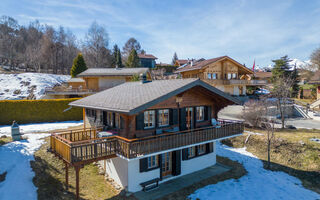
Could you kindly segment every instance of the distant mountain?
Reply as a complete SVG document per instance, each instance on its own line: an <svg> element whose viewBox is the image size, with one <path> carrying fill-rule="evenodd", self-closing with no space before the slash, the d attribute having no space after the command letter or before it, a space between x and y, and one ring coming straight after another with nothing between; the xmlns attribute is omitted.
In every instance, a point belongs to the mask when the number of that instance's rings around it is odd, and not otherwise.
<svg viewBox="0 0 320 200"><path fill-rule="evenodd" d="M311 62L310 60L302 61L298 59L294 58L295 59L291 59L291 62L290 60L289 65L291 66L291 70L292 68L293 70L295 65L297 68L298 69L303 68L308 65L312 63Z"/></svg>

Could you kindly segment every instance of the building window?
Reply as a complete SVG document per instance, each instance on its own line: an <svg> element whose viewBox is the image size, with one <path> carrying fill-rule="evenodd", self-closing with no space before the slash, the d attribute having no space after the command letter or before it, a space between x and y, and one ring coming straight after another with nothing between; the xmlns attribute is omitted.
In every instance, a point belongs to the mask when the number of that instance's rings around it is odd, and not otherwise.
<svg viewBox="0 0 320 200"><path fill-rule="evenodd" d="M187 150L188 155L187 153L188 157L188 158L192 158L196 156L195 152L196 154L195 150L195 146L191 147L190 146Z"/></svg>
<svg viewBox="0 0 320 200"><path fill-rule="evenodd" d="M199 106L201 107L196 107L196 116L197 122L202 121L204 121L204 106Z"/></svg>
<svg viewBox="0 0 320 200"><path fill-rule="evenodd" d="M232 79L232 74L230 73L227 74L227 79L230 80L228 79Z"/></svg>
<svg viewBox="0 0 320 200"><path fill-rule="evenodd" d="M86 111L88 117L96 117L96 110L88 109Z"/></svg>
<svg viewBox="0 0 320 200"><path fill-rule="evenodd" d="M159 127L168 126L169 124L169 109L162 109L164 110L159 110L158 113L158 125Z"/></svg>
<svg viewBox="0 0 320 200"><path fill-rule="evenodd" d="M198 148L198 155L201 155L206 153L206 144L201 144L203 145L199 145Z"/></svg>
<svg viewBox="0 0 320 200"><path fill-rule="evenodd" d="M217 73L213 73L212 75L212 79L217 79Z"/></svg>
<svg viewBox="0 0 320 200"><path fill-rule="evenodd" d="M115 113L115 128L116 128L120 129L121 127L121 118L119 113Z"/></svg>
<svg viewBox="0 0 320 200"><path fill-rule="evenodd" d="M208 78L208 79L212 79L212 74L210 73L207 74Z"/></svg>
<svg viewBox="0 0 320 200"><path fill-rule="evenodd" d="M236 79L237 78L237 74L235 73L233 73L232 76L233 79Z"/></svg>
<svg viewBox="0 0 320 200"><path fill-rule="evenodd" d="M150 128L154 128L155 126L155 111L153 110L148 110L150 111L145 111L144 114L144 128L146 129Z"/></svg>
<svg viewBox="0 0 320 200"><path fill-rule="evenodd" d="M158 156L151 156L149 157L148 158L148 169L152 169L153 168L158 167Z"/></svg>

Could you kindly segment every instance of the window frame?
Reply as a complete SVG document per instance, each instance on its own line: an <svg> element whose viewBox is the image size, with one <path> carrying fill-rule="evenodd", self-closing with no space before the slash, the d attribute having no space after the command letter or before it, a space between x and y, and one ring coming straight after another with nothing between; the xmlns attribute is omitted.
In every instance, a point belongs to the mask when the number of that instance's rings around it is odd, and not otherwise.
<svg viewBox="0 0 320 200"><path fill-rule="evenodd" d="M197 106L196 109L196 122L200 122L205 121L205 107L203 106ZM200 115L199 116L198 111L199 111L202 110L202 119L198 119L198 118Z"/></svg>
<svg viewBox="0 0 320 200"><path fill-rule="evenodd" d="M197 157L196 156L196 146L191 146L193 147L188 147L187 150L187 158L189 159ZM191 154L189 153L192 152Z"/></svg>
<svg viewBox="0 0 320 200"><path fill-rule="evenodd" d="M206 145L207 144L200 144L202 145L198 145L198 156L203 155L207 153L206 150L207 152Z"/></svg>
<svg viewBox="0 0 320 200"><path fill-rule="evenodd" d="M217 73L212 73L211 77L212 75L211 79L216 80L217 78Z"/></svg>
<svg viewBox="0 0 320 200"><path fill-rule="evenodd" d="M154 169L158 167L159 167L159 160L158 155L153 155L155 156L149 156L147 159L147 169L149 170Z"/></svg>
<svg viewBox="0 0 320 200"><path fill-rule="evenodd" d="M232 73L232 79L237 79L237 73Z"/></svg>
<svg viewBox="0 0 320 200"><path fill-rule="evenodd" d="M144 119L143 121L144 125L144 129L151 129L155 128L156 124L155 123L156 120L155 119L156 115L155 112L156 114L155 110L146 110L148 111L144 111ZM153 125L151 126L146 126L146 120L145 116L146 118L146 113L149 113L147 114L148 118L148 125L151 124ZM149 119L151 115L149 114L152 113L153 113L153 118L151 122L149 120L151 119Z"/></svg>
<svg viewBox="0 0 320 200"><path fill-rule="evenodd" d="M159 109L158 112L158 127L166 127L170 125L170 110L168 109ZM167 111L167 121L166 119L167 123L165 124L159 124L163 122L164 122L165 111Z"/></svg>
<svg viewBox="0 0 320 200"><path fill-rule="evenodd" d="M227 73L227 78L228 80L232 79L232 73Z"/></svg>
<svg viewBox="0 0 320 200"><path fill-rule="evenodd" d="M207 73L207 79L212 79L212 73Z"/></svg>

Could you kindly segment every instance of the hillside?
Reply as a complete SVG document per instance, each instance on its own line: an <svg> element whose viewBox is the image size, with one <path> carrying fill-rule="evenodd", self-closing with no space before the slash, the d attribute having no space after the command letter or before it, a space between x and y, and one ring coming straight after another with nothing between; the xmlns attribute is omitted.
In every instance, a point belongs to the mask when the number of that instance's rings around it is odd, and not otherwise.
<svg viewBox="0 0 320 200"><path fill-rule="evenodd" d="M18 74L0 74L0 100L12 100L23 99L29 96L33 92L36 99L40 99L44 95L45 87L52 87L56 85L67 81L71 77L67 75L44 74L42 73L20 73Z"/></svg>

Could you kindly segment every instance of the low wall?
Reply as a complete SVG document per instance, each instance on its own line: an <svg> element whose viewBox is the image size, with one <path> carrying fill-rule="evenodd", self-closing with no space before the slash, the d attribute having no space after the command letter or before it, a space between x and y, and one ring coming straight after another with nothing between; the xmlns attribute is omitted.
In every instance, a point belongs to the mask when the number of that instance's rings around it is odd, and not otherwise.
<svg viewBox="0 0 320 200"><path fill-rule="evenodd" d="M16 120L20 124L28 123L47 122L63 121L74 120L82 120L82 109L74 107L68 111L62 112L66 109L70 107L68 104L73 101L77 100L79 98L75 98L71 99L57 99L35 100L0 100L0 125L11 125L13 120Z"/></svg>

